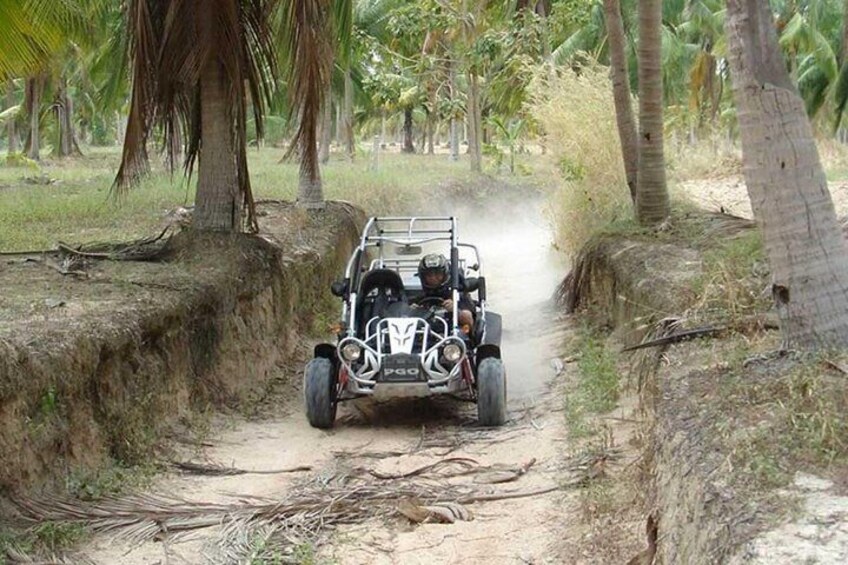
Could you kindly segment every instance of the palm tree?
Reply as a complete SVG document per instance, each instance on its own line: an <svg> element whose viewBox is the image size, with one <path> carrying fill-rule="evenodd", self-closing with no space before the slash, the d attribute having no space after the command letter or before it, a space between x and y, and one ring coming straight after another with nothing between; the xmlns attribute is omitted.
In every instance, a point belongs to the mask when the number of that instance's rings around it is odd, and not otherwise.
<svg viewBox="0 0 848 565"><path fill-rule="evenodd" d="M13 80L9 80L7 84L6 103L7 107L0 116L7 121L7 151L9 155L17 152L18 140L15 119L21 108L16 103L15 88Z"/></svg>
<svg viewBox="0 0 848 565"><path fill-rule="evenodd" d="M635 204L636 199L638 160L638 146L636 128L632 110L632 105L627 58L625 48L625 37L620 5L618 0L604 0L604 5L611 64L610 68L617 122L626 177L632 200Z"/></svg>
<svg viewBox="0 0 848 565"><path fill-rule="evenodd" d="M194 3L163 0L129 0L127 7L129 50L132 66L132 90L129 116L121 164L116 179L117 189L125 189L148 171L147 142L155 125L164 132L164 147L173 162L176 151L174 140L182 139L185 150L184 170L190 175L197 160L198 178L193 225L198 230L241 231L244 226L243 211L247 209L247 224L252 229L257 229L246 158L247 98L251 99L257 131L261 136L265 101L269 100L276 61L270 31L269 17L277 0L220 0L198 12Z"/></svg>
<svg viewBox="0 0 848 565"><path fill-rule="evenodd" d="M280 30L283 58L286 64L291 112L296 116L298 125L287 156L298 155L300 160L300 175L297 204L307 208L319 208L324 206L323 187L320 172L317 142L317 130L325 105L330 103L328 93L331 77L334 46L342 52L347 51L351 36L352 12L352 0L294 0L284 3L282 23Z"/></svg>
<svg viewBox="0 0 848 565"><path fill-rule="evenodd" d="M803 348L844 347L848 344L848 253L835 212L804 103L787 72L784 58L779 48L769 4L766 0L728 0L726 24L734 95L738 111L747 186L754 214L761 226L773 276L772 291L780 317L785 346Z"/></svg>
<svg viewBox="0 0 848 565"><path fill-rule="evenodd" d="M71 38L86 37L88 25L87 15L101 9L106 0L81 0L57 2L48 2L33 0L0 0L0 82L17 77L27 77L26 85L25 108L29 116L30 130L25 148L28 156L33 159L40 159L40 119L42 111L42 100L47 82L46 71L55 55L64 49ZM58 102L64 109L67 101L63 99Z"/></svg>
<svg viewBox="0 0 848 565"><path fill-rule="evenodd" d="M639 131L639 160L637 185L636 214L638 221L644 225L655 225L663 222L668 217L670 209L669 198L666 182L663 142L663 87L661 61L662 35L662 0L640 0L639 7Z"/></svg>

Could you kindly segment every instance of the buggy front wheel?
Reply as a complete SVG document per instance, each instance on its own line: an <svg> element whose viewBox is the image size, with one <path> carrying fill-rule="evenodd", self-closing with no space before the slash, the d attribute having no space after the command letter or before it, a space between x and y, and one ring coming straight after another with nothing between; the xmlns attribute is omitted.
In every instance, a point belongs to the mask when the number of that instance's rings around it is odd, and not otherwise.
<svg viewBox="0 0 848 565"><path fill-rule="evenodd" d="M502 360L490 356L479 363L477 374L477 395L478 421L480 425L491 427L503 425L506 421L506 381L505 370Z"/></svg>
<svg viewBox="0 0 848 565"><path fill-rule="evenodd" d="M335 383L333 363L329 359L323 358L313 358L307 365L304 372L304 394L306 413L310 425L316 428L327 429L332 427L336 418L337 404L335 396Z"/></svg>

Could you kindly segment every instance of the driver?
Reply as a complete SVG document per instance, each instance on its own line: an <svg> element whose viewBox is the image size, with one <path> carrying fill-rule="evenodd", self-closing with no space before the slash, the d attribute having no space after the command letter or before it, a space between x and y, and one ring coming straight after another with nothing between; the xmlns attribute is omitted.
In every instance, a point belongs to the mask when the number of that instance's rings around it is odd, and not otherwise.
<svg viewBox="0 0 848 565"><path fill-rule="evenodd" d="M426 255L419 261L418 274L424 294L414 302L418 302L434 297L443 299L442 306L445 310L452 311L453 307L452 294L449 282L450 264L444 255L434 253ZM458 322L461 330L467 335L472 335L474 320L473 314L474 306L470 296L462 291L459 298L458 311ZM464 287L462 277L460 273L460 288ZM413 303L413 306L419 307L422 305Z"/></svg>

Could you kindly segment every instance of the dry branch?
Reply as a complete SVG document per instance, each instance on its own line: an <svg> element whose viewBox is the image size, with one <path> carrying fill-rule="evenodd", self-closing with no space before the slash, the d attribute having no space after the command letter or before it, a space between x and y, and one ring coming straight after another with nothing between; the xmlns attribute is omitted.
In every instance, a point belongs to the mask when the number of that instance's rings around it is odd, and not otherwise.
<svg viewBox="0 0 848 565"><path fill-rule="evenodd" d="M170 461L170 464L175 468L183 472L191 474L210 476L231 476L247 474L280 474L298 472L303 472L312 470L312 466L298 466L284 469L268 470L247 470L210 463L209 464L186 461Z"/></svg>
<svg viewBox="0 0 848 565"><path fill-rule="evenodd" d="M479 490L471 484L451 484L421 478L427 474L444 479L444 472L466 474L473 472L498 470L498 467L474 467L476 460L462 458L451 458L393 477L362 471L344 475L343 480L313 481L280 500L253 500L248 498L232 504L195 502L167 496L138 495L124 498L108 498L92 503L57 497L13 499L21 515L33 522L51 521L82 524L96 532L112 533L136 543L215 526L223 526L224 533L217 550L233 561L243 561L232 557L254 554L256 548L251 546L258 531L269 547L291 547L319 537L330 528L340 525L362 523L371 519L397 517L400 501L412 501L435 512L431 519L447 518L447 512L456 519L464 519L460 506L480 502L537 496L556 491L568 485L556 485L533 491L514 490L495 493ZM516 477L525 474L536 461L531 461L512 471ZM383 477L376 483L373 476Z"/></svg>

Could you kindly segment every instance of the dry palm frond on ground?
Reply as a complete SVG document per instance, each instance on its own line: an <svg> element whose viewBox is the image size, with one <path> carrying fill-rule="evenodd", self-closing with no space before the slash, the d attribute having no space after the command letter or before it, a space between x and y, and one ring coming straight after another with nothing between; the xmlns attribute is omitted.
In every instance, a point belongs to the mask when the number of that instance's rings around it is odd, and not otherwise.
<svg viewBox="0 0 848 565"><path fill-rule="evenodd" d="M19 511L26 519L36 522L48 521L81 524L96 532L113 534L135 544L216 526L223 527L215 551L215 558L237 563L248 557L273 551L274 555L287 554L303 543L316 540L335 526L361 523L373 519L386 519L398 516L417 516L419 521L449 522L456 519L470 519L470 512L464 511L463 506L478 502L535 496L559 490L564 486L556 484L537 490L494 490L493 483L513 482L528 472L536 460L514 468L503 466L482 466L472 459L452 458L405 473L391 476L364 469L357 469L339 474L329 480L325 478L311 481L279 500L246 498L232 504L196 502L168 496L138 495L121 498L106 498L91 504L68 498L14 499ZM448 482L445 478L477 474L485 478L495 473L501 478L496 481L486 480L456 484Z"/></svg>

